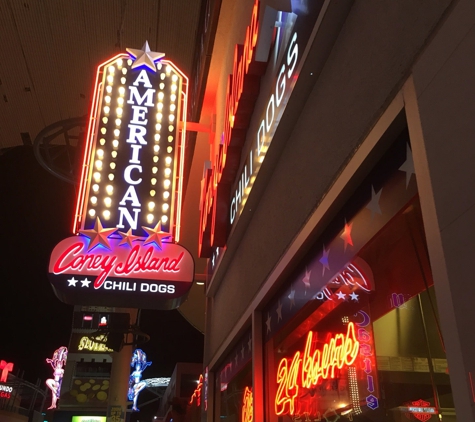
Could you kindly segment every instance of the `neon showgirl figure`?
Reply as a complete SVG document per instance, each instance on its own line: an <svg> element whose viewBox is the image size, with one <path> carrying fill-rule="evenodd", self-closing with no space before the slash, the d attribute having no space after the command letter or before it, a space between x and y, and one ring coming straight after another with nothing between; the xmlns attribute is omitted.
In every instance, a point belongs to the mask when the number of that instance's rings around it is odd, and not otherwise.
<svg viewBox="0 0 475 422"><path fill-rule="evenodd" d="M145 353L140 349L136 349L133 354L131 361L131 367L134 369L129 378L128 400L133 401L132 411L140 411L137 407L137 403L138 397L140 393L146 386L146 382L142 380L142 372L153 363L151 361L147 362L147 358Z"/></svg>
<svg viewBox="0 0 475 422"><path fill-rule="evenodd" d="M61 385L64 373L63 367L66 365L68 350L66 347L62 346L55 351L52 359L47 358L46 362L52 365L53 371L53 379L47 379L46 382L47 387L52 391L52 401L51 406L47 409L56 409L57 401L60 397Z"/></svg>

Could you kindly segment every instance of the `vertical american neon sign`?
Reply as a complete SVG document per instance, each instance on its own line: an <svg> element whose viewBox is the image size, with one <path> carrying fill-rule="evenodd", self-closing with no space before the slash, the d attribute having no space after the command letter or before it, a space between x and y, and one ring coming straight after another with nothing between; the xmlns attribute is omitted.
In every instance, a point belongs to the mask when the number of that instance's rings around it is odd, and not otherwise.
<svg viewBox="0 0 475 422"><path fill-rule="evenodd" d="M85 151L73 231L92 228L99 217L105 226L117 228L130 236L143 236L142 227L155 227L159 224L163 231L171 234L175 242L179 240L182 183L188 81L186 77L172 62L162 59L163 54L151 52L146 42L142 50L127 49L130 55L120 54L103 63L98 67L88 128Z"/></svg>

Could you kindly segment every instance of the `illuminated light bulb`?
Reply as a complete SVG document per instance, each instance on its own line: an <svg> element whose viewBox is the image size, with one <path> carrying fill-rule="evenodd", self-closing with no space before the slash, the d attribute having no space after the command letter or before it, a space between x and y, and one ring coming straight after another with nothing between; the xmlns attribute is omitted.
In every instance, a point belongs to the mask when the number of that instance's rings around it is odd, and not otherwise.
<svg viewBox="0 0 475 422"><path fill-rule="evenodd" d="M166 76L165 73L161 73L160 77L163 81L164 80Z"/></svg>
<svg viewBox="0 0 475 422"><path fill-rule="evenodd" d="M100 145L105 145L106 141L104 138L101 138L99 142L100 142Z"/></svg>
<svg viewBox="0 0 475 422"><path fill-rule="evenodd" d="M160 83L159 86L161 90L163 90L165 86L165 84L164 83Z"/></svg>
<svg viewBox="0 0 475 422"><path fill-rule="evenodd" d="M119 86L119 93L122 97L125 93L125 88L121 86L120 88Z"/></svg>
<svg viewBox="0 0 475 422"><path fill-rule="evenodd" d="M119 137L120 133L120 130L119 129L115 129L114 131L114 135L115 137Z"/></svg>
<svg viewBox="0 0 475 422"><path fill-rule="evenodd" d="M105 106L104 109L103 108L105 114L109 114L110 110L110 107L109 106Z"/></svg>
<svg viewBox="0 0 475 422"><path fill-rule="evenodd" d="M175 92L177 89L177 85L176 84L172 84L171 89L172 92Z"/></svg>
<svg viewBox="0 0 475 422"><path fill-rule="evenodd" d="M152 169L152 173L155 174L157 173L158 169L157 167L153 167Z"/></svg>
<svg viewBox="0 0 475 422"><path fill-rule="evenodd" d="M155 134L154 137L154 138L157 143L160 139L160 134Z"/></svg>
<svg viewBox="0 0 475 422"><path fill-rule="evenodd" d="M98 183L100 182L101 178L101 174L99 172L95 172L93 176L95 181Z"/></svg>
<svg viewBox="0 0 475 422"><path fill-rule="evenodd" d="M165 189L169 189L171 183L170 180L166 180L165 179L164 184Z"/></svg>
<svg viewBox="0 0 475 422"><path fill-rule="evenodd" d="M120 81L121 81L122 84L125 84L126 82L126 78L124 77L122 77Z"/></svg>
<svg viewBox="0 0 475 422"><path fill-rule="evenodd" d="M121 107L124 103L124 98L122 97L119 97L117 100L117 102Z"/></svg>
<svg viewBox="0 0 475 422"><path fill-rule="evenodd" d="M99 190L99 186L98 184L94 184L92 187L94 192L98 192Z"/></svg>
<svg viewBox="0 0 475 422"><path fill-rule="evenodd" d="M114 79L113 75L108 75L107 78L107 82L111 85L113 84L114 80Z"/></svg>
<svg viewBox="0 0 475 422"><path fill-rule="evenodd" d="M161 218L162 223L166 223L168 221L168 217L165 215L164 214Z"/></svg>
<svg viewBox="0 0 475 422"><path fill-rule="evenodd" d="M166 168L164 171L165 177L170 177L171 171L171 169L170 168Z"/></svg>
<svg viewBox="0 0 475 422"><path fill-rule="evenodd" d="M262 163L263 162L265 157L264 156L260 156L262 157L259 157L258 161L260 162L258 163Z"/></svg>
<svg viewBox="0 0 475 422"><path fill-rule="evenodd" d="M103 210L103 216L106 220L110 219L111 214L109 210L105 210L104 212Z"/></svg>
<svg viewBox="0 0 475 422"><path fill-rule="evenodd" d="M112 162L110 163L110 167L113 171L116 167L116 163Z"/></svg>
<svg viewBox="0 0 475 422"><path fill-rule="evenodd" d="M166 203L165 202L162 206L162 208L163 212L167 212L169 208L169 205Z"/></svg>
<svg viewBox="0 0 475 422"><path fill-rule="evenodd" d="M157 179L156 178L152 178L151 180L151 184L154 185L157 183Z"/></svg>
<svg viewBox="0 0 475 422"><path fill-rule="evenodd" d="M163 103L160 102L158 103L157 104L158 111L159 109L161 111L163 108Z"/></svg>
<svg viewBox="0 0 475 422"><path fill-rule="evenodd" d="M163 92L159 92L158 95L159 100L162 101L164 98L164 94Z"/></svg>
<svg viewBox="0 0 475 422"><path fill-rule="evenodd" d="M161 114L160 112L156 114L156 116L157 120L162 120L163 114L162 116L162 112Z"/></svg>
<svg viewBox="0 0 475 422"><path fill-rule="evenodd" d="M172 161L172 158L168 156L168 157L165 158L165 161L166 165L170 165Z"/></svg>
<svg viewBox="0 0 475 422"><path fill-rule="evenodd" d="M175 82L178 80L178 76L177 75L173 75L172 77L172 81Z"/></svg>
<svg viewBox="0 0 475 422"><path fill-rule="evenodd" d="M129 60L128 58L127 63L130 67L132 64L132 60L130 59Z"/></svg>
<svg viewBox="0 0 475 422"><path fill-rule="evenodd" d="M170 107L170 109L173 113L176 109L176 105L175 104L171 104Z"/></svg>
<svg viewBox="0 0 475 422"><path fill-rule="evenodd" d="M113 174L109 174L108 177L110 181L113 181L114 179L114 175Z"/></svg>
<svg viewBox="0 0 475 422"><path fill-rule="evenodd" d="M127 68L122 68L122 73L125 75L127 72Z"/></svg>
<svg viewBox="0 0 475 422"><path fill-rule="evenodd" d="M157 69L160 70L162 69L162 64L161 63L157 63Z"/></svg>
<svg viewBox="0 0 475 422"><path fill-rule="evenodd" d="M119 144L119 141L116 139L114 139L112 143L112 144L114 148L118 148Z"/></svg>
<svg viewBox="0 0 475 422"><path fill-rule="evenodd" d="M117 156L117 151L112 151L111 154L113 158L116 158Z"/></svg>
<svg viewBox="0 0 475 422"><path fill-rule="evenodd" d="M155 202L152 202L152 201L148 203L148 209L151 211L153 211L155 207Z"/></svg>
<svg viewBox="0 0 475 422"><path fill-rule="evenodd" d="M95 165L98 170L102 170L102 166L103 162L101 160L97 160L95 163Z"/></svg>
<svg viewBox="0 0 475 422"><path fill-rule="evenodd" d="M151 190L150 192L150 196L153 197L156 195L156 191L155 190Z"/></svg>
<svg viewBox="0 0 475 422"><path fill-rule="evenodd" d="M159 158L158 156L154 156L153 158L153 162L156 163L158 162Z"/></svg>
<svg viewBox="0 0 475 422"><path fill-rule="evenodd" d="M108 95L106 95L104 99L107 104L109 104L111 100L111 97Z"/></svg>
<svg viewBox="0 0 475 422"><path fill-rule="evenodd" d="M118 59L117 61L117 65L120 69L123 65L123 61L122 59Z"/></svg>
<svg viewBox="0 0 475 422"><path fill-rule="evenodd" d="M174 102L176 101L176 96L177 95L173 94L170 96L171 101Z"/></svg>
<svg viewBox="0 0 475 422"><path fill-rule="evenodd" d="M173 151L173 148L170 146L167 147L167 152L170 153Z"/></svg>
<svg viewBox="0 0 475 422"><path fill-rule="evenodd" d="M104 200L105 205L108 207L110 207L112 202L111 198L109 197L105 197Z"/></svg>
<svg viewBox="0 0 475 422"><path fill-rule="evenodd" d="M93 196L90 198L92 204L96 204L97 202L97 197Z"/></svg>
<svg viewBox="0 0 475 422"><path fill-rule="evenodd" d="M101 158L104 156L104 151L102 149L98 149L96 152L97 156Z"/></svg>
<svg viewBox="0 0 475 422"><path fill-rule="evenodd" d="M115 121L116 126L120 126L121 124L121 119L117 118Z"/></svg>
<svg viewBox="0 0 475 422"><path fill-rule="evenodd" d="M174 126L173 125L169 125L168 128L169 132L173 132L174 128Z"/></svg>
<svg viewBox="0 0 475 422"><path fill-rule="evenodd" d="M108 185L107 184L106 189L107 194L112 195L113 191L113 187L112 185Z"/></svg>
<svg viewBox="0 0 475 422"><path fill-rule="evenodd" d="M104 136L107 132L107 129L104 127L101 128L101 132Z"/></svg>
<svg viewBox="0 0 475 422"><path fill-rule="evenodd" d="M110 94L112 91L112 87L108 85L107 87L106 85L106 92Z"/></svg>
<svg viewBox="0 0 475 422"><path fill-rule="evenodd" d="M167 65L166 69L166 73L169 74L170 73L172 69L170 65Z"/></svg>
<svg viewBox="0 0 475 422"><path fill-rule="evenodd" d="M115 72L115 68L114 66L110 66L109 65L108 70L110 74L114 74Z"/></svg>
<svg viewBox="0 0 475 422"><path fill-rule="evenodd" d="M116 109L116 113L118 116L122 116L123 110L121 107L119 107Z"/></svg>
<svg viewBox="0 0 475 422"><path fill-rule="evenodd" d="M103 123L106 124L108 123L108 117L103 117L102 120Z"/></svg>
<svg viewBox="0 0 475 422"><path fill-rule="evenodd" d="M158 153L160 148L160 146L158 145L154 145L154 152Z"/></svg>
<svg viewBox="0 0 475 422"><path fill-rule="evenodd" d="M168 138L168 142L173 142L173 138L174 139L172 135L169 135Z"/></svg>
<svg viewBox="0 0 475 422"><path fill-rule="evenodd" d="M154 215L152 214L148 214L147 217L147 221L148 223L152 223L154 219Z"/></svg>
<svg viewBox="0 0 475 422"><path fill-rule="evenodd" d="M160 123L157 123L155 127L157 131L160 131L162 126L161 125Z"/></svg>
<svg viewBox="0 0 475 422"><path fill-rule="evenodd" d="M163 198L166 200L169 198L170 194L168 191L165 191L163 194Z"/></svg>
<svg viewBox="0 0 475 422"><path fill-rule="evenodd" d="M170 114L169 116L169 120L172 124L174 122L175 118L176 117L172 114Z"/></svg>
<svg viewBox="0 0 475 422"><path fill-rule="evenodd" d="M90 209L89 212L88 212L91 217L94 217L96 213L97 212L93 209Z"/></svg>

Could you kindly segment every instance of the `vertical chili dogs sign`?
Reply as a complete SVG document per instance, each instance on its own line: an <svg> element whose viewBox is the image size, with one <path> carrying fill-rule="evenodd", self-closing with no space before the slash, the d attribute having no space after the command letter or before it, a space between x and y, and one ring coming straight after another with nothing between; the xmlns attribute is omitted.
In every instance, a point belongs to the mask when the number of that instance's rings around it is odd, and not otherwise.
<svg viewBox="0 0 475 422"><path fill-rule="evenodd" d="M231 228L238 220L269 148L278 125L299 76L299 70L305 48L323 4L320 0L311 1L302 10L298 8L291 14L281 12L275 45L280 60L265 77L272 78L271 89L267 92L262 92L260 85L261 76L266 72L267 62L258 61L257 55L263 24L259 21L264 15L265 6L256 0L246 32L244 45L235 45L233 72L228 79L224 117L224 128L221 145L211 169L206 169L202 185L199 248L200 257L211 258L214 248L225 246ZM259 117L257 130L247 133L251 119L256 113ZM265 106L259 110L253 110L258 95L265 95ZM289 37L284 36L287 30L289 26Z"/></svg>
<svg viewBox="0 0 475 422"><path fill-rule="evenodd" d="M185 132L188 78L172 63L163 59L164 53L151 52L147 41L141 50L127 49L128 54L120 54L98 66L89 122L73 230L81 235L64 239L53 250L49 266L50 281L58 298L69 304L82 305L128 307L155 309L174 309L185 300L194 278L194 263L190 252L177 243L179 238Z"/></svg>

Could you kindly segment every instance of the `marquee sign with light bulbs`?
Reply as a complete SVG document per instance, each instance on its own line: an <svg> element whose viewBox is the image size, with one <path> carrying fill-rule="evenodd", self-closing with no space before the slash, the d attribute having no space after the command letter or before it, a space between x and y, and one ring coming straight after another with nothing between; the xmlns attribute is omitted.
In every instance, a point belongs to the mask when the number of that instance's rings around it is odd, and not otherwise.
<svg viewBox="0 0 475 422"><path fill-rule="evenodd" d="M50 280L57 296L67 304L128 307L155 309L174 309L182 303L192 285L194 274L194 264L191 253L179 244L185 134L188 79L171 61L163 59L164 53L151 52L147 41L141 50L127 49L128 54L120 54L98 66L89 121L73 229L79 235L68 238L59 243L52 252L49 267Z"/></svg>

